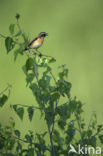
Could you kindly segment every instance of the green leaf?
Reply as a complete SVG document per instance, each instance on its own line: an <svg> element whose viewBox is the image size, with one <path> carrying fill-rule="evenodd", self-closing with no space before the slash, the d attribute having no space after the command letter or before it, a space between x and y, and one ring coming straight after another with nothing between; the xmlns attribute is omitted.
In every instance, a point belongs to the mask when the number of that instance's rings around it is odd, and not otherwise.
<svg viewBox="0 0 103 156"><path fill-rule="evenodd" d="M24 108L22 107L17 108L17 105L14 105L13 108L14 110L17 114L21 120L23 120L24 110Z"/></svg>
<svg viewBox="0 0 103 156"><path fill-rule="evenodd" d="M34 110L33 107L28 107L27 111L29 116L29 120L32 121L32 118L34 114Z"/></svg>
<svg viewBox="0 0 103 156"><path fill-rule="evenodd" d="M68 77L68 74L69 70L68 69L64 69L63 72L64 76L67 77Z"/></svg>
<svg viewBox="0 0 103 156"><path fill-rule="evenodd" d="M56 60L55 58L51 58L49 61L49 63L53 63L57 61Z"/></svg>
<svg viewBox="0 0 103 156"><path fill-rule="evenodd" d="M15 37L17 37L21 35L21 32L20 31L16 33Z"/></svg>
<svg viewBox="0 0 103 156"><path fill-rule="evenodd" d="M53 136L53 141L57 143L58 145L63 147L63 146L65 143L64 138L61 137L58 131L55 130Z"/></svg>
<svg viewBox="0 0 103 156"><path fill-rule="evenodd" d="M21 120L23 120L24 110L24 108L22 107L20 107L17 109L17 113Z"/></svg>
<svg viewBox="0 0 103 156"><path fill-rule="evenodd" d="M15 125L15 123L13 119L11 117L10 119L10 124L12 129L14 129Z"/></svg>
<svg viewBox="0 0 103 156"><path fill-rule="evenodd" d="M0 107L2 107L8 99L8 98L5 94L3 95L2 96L1 98L0 96Z"/></svg>
<svg viewBox="0 0 103 156"><path fill-rule="evenodd" d="M53 93L52 96L53 101L57 101L60 97L60 95L57 91L56 93Z"/></svg>
<svg viewBox="0 0 103 156"><path fill-rule="evenodd" d="M30 150L29 148L25 156L34 156L34 149L32 147Z"/></svg>
<svg viewBox="0 0 103 156"><path fill-rule="evenodd" d="M8 53L13 49L15 45L13 39L11 37L7 37L5 40L5 44L7 52Z"/></svg>
<svg viewBox="0 0 103 156"><path fill-rule="evenodd" d="M27 134L25 136L26 140L30 143L32 143L32 137Z"/></svg>
<svg viewBox="0 0 103 156"><path fill-rule="evenodd" d="M92 136L89 140L89 145L94 146L92 147L96 147L96 144L97 140L95 136Z"/></svg>
<svg viewBox="0 0 103 156"><path fill-rule="evenodd" d="M25 75L27 75L26 65L24 65L23 64L22 69Z"/></svg>
<svg viewBox="0 0 103 156"><path fill-rule="evenodd" d="M59 129L60 127L63 131L66 125L66 121L61 118L60 118L58 122Z"/></svg>
<svg viewBox="0 0 103 156"><path fill-rule="evenodd" d="M54 120L54 117L52 113L50 112L45 115L45 120L46 120L48 125L51 126Z"/></svg>
<svg viewBox="0 0 103 156"><path fill-rule="evenodd" d="M99 138L102 144L103 144L103 135L99 135Z"/></svg>
<svg viewBox="0 0 103 156"><path fill-rule="evenodd" d="M21 55L25 54L24 53L25 45L24 41L23 43L19 43L19 47L16 51Z"/></svg>
<svg viewBox="0 0 103 156"><path fill-rule="evenodd" d="M103 125L98 125L97 132L100 132L102 129Z"/></svg>
<svg viewBox="0 0 103 156"><path fill-rule="evenodd" d="M48 59L46 58L41 58L41 63L37 66L42 67L48 67Z"/></svg>
<svg viewBox="0 0 103 156"><path fill-rule="evenodd" d="M68 119L70 116L70 112L68 104L69 103L65 104L67 103L64 104L60 106L58 106L56 113L59 114L60 117L64 119Z"/></svg>
<svg viewBox="0 0 103 156"><path fill-rule="evenodd" d="M10 34L13 35L14 33L15 24L11 24L9 27Z"/></svg>
<svg viewBox="0 0 103 156"><path fill-rule="evenodd" d="M18 142L16 149L17 152L22 150L22 145Z"/></svg>
<svg viewBox="0 0 103 156"><path fill-rule="evenodd" d="M72 123L71 121L68 125L66 132L65 130L66 134L66 143L69 144L74 138L76 131L74 127L74 122Z"/></svg>
<svg viewBox="0 0 103 156"><path fill-rule="evenodd" d="M92 134L92 130L88 130L87 133L88 137L90 138Z"/></svg>
<svg viewBox="0 0 103 156"><path fill-rule="evenodd" d="M14 53L14 61L16 61L18 54L18 50L15 50Z"/></svg>
<svg viewBox="0 0 103 156"><path fill-rule="evenodd" d="M36 83L31 83L30 86L31 91L32 89L33 94L36 98L37 101L39 105L43 105L42 104L41 98L42 99L39 87L38 86Z"/></svg>
<svg viewBox="0 0 103 156"><path fill-rule="evenodd" d="M31 73L27 74L26 80L27 84L27 85L33 81L34 77L34 73Z"/></svg>
<svg viewBox="0 0 103 156"><path fill-rule="evenodd" d="M18 56L18 54L23 55L24 53L25 43L20 43L19 46L19 48L14 51L14 60L15 62Z"/></svg>
<svg viewBox="0 0 103 156"><path fill-rule="evenodd" d="M48 87L51 79L51 76L46 75L45 79L46 77L46 83Z"/></svg>
<svg viewBox="0 0 103 156"><path fill-rule="evenodd" d="M26 69L27 71L32 69L34 64L34 60L32 58L28 58L26 62Z"/></svg>
<svg viewBox="0 0 103 156"><path fill-rule="evenodd" d="M14 130L15 135L19 138L20 136L20 131L18 130Z"/></svg>
<svg viewBox="0 0 103 156"><path fill-rule="evenodd" d="M45 145L45 141L43 135L44 134L40 134L36 133L36 135L40 144Z"/></svg>
<svg viewBox="0 0 103 156"><path fill-rule="evenodd" d="M17 105L13 105L14 112L15 111L17 110Z"/></svg>
<svg viewBox="0 0 103 156"><path fill-rule="evenodd" d="M31 42L29 40L29 34L26 32L24 32L24 37L27 43Z"/></svg>

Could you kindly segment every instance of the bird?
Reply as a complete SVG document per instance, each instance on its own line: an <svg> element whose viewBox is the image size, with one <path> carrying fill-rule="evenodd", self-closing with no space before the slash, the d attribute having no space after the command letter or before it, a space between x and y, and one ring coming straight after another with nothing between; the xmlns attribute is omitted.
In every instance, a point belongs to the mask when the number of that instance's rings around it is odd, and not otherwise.
<svg viewBox="0 0 103 156"><path fill-rule="evenodd" d="M37 50L40 46L41 48L42 43L43 45L44 39L45 37L49 35L45 32L40 32L38 36L30 42L26 48L23 50L36 49Z"/></svg>

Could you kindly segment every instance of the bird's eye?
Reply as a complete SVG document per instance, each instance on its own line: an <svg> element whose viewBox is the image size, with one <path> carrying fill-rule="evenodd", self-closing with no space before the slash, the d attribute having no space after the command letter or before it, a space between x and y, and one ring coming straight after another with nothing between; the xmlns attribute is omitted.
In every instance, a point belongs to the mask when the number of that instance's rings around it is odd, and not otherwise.
<svg viewBox="0 0 103 156"><path fill-rule="evenodd" d="M45 37L45 34L43 34L42 37Z"/></svg>

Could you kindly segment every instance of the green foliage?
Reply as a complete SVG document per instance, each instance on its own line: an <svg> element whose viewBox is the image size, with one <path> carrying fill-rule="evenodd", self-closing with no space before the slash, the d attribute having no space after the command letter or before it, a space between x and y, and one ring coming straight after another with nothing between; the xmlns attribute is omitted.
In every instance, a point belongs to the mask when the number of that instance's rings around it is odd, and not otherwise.
<svg viewBox="0 0 103 156"><path fill-rule="evenodd" d="M27 71L32 69L34 64L34 60L32 58L28 58L26 62L26 69Z"/></svg>
<svg viewBox="0 0 103 156"><path fill-rule="evenodd" d="M14 130L15 135L19 138L20 138L20 131L18 130Z"/></svg>
<svg viewBox="0 0 103 156"><path fill-rule="evenodd" d="M7 37L5 40L5 46L8 54L13 48L14 48L15 44L12 38L11 37Z"/></svg>
<svg viewBox="0 0 103 156"><path fill-rule="evenodd" d="M8 98L7 95L3 94L1 98L0 96L0 107L2 107L4 105Z"/></svg>
<svg viewBox="0 0 103 156"><path fill-rule="evenodd" d="M29 120L32 121L32 118L34 114L34 110L33 107L28 107L27 112L28 110Z"/></svg>
<svg viewBox="0 0 103 156"><path fill-rule="evenodd" d="M14 32L15 24L11 24L9 27L10 34L13 35L14 35Z"/></svg>
<svg viewBox="0 0 103 156"><path fill-rule="evenodd" d="M102 144L103 144L103 135L99 135L99 138Z"/></svg>
<svg viewBox="0 0 103 156"><path fill-rule="evenodd" d="M23 120L24 110L24 108L22 107L18 107L17 105L13 105L13 108L14 110L17 114L21 120Z"/></svg>
<svg viewBox="0 0 103 156"><path fill-rule="evenodd" d="M21 137L21 132L15 128L15 124L13 120L11 121L9 126L4 127L0 124L0 144L1 156L35 156L33 155L41 156L45 156L47 152L53 156L66 156L64 155L73 156L78 154L68 153L70 149L70 144L74 145L77 149L78 144L82 145L86 145L96 147L99 139L102 145L103 143L103 135L102 131L103 129L103 125L98 125L96 115L94 112L92 115L89 124L86 123L83 117L83 105L81 101L77 100L77 97L71 98L71 90L72 84L68 80L68 75L69 71L64 64L56 69L58 70L56 74L53 74L52 64L56 62L56 59L50 56L44 55L40 53L40 54L36 51L29 50L25 53L24 50L27 45L29 39L27 33L23 33L20 26L19 21L20 16L18 13L16 16L17 24L11 24L9 27L11 37L6 37L5 42L6 49L8 53L14 50L14 58L15 62L19 54L22 56L27 55L26 61L22 68L24 72L26 79L26 83L27 87L29 87L32 92L36 102L37 106L33 105L33 106L23 104L15 104L12 106L14 110L21 120L23 120L25 109L27 110L29 120L31 121L35 115L34 110L36 111L39 110L43 119L44 119L47 126L47 130L42 134L34 133L30 131L25 135L23 139ZM3 92L0 96L0 108L4 105L7 100L9 96ZM45 136L50 138L50 142L45 138ZM27 146L22 146L24 142ZM62 102L62 97L64 102Z"/></svg>

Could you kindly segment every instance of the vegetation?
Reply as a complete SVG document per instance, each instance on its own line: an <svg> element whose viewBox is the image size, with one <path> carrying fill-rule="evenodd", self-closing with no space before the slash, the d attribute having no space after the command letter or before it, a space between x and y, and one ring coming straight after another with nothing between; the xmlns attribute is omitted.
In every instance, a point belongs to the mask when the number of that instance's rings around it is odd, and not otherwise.
<svg viewBox="0 0 103 156"><path fill-rule="evenodd" d="M25 64L22 69L26 77L26 83L27 87L29 87L32 92L37 104L36 106L16 104L10 106L20 118L23 121L24 112L27 111L28 113L28 117L31 123L34 115L34 111L39 111L41 115L47 126L47 130L40 134L37 132L27 131L29 132L22 139L20 130L15 129L15 122L13 118L10 118L10 121L8 125L4 126L0 123L0 156L33 156L35 155L40 156L50 155L55 156L74 156L79 155L75 153L69 153L70 148L70 144L74 146L77 150L77 145L86 146L84 145L91 146L96 148L98 141L103 145L103 135L102 131L103 129L103 125L98 125L96 115L94 112L92 115L89 124L87 125L83 117L83 105L81 101L77 100L77 97L72 98L70 93L72 85L68 80L68 70L65 65L58 66L58 72L56 76L53 73L52 63L55 65L56 59L51 56L44 55L34 50L29 50L25 52L24 50L27 46L29 41L28 36L22 31L19 21L21 15L17 14L16 17L17 24L10 24L9 29L10 35L5 36L1 34L0 36L5 39L5 45L7 53L14 52L14 61L16 61L18 55L26 55L27 59ZM0 107L2 108L8 99L10 94L10 90L11 86L9 84L6 89L0 93ZM45 139L46 135L49 139L49 145L46 137ZM79 154L84 156L86 154ZM62 101L66 101L63 104ZM89 153L85 156L89 156Z"/></svg>

